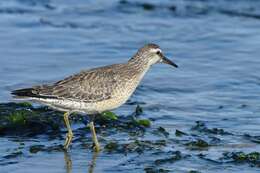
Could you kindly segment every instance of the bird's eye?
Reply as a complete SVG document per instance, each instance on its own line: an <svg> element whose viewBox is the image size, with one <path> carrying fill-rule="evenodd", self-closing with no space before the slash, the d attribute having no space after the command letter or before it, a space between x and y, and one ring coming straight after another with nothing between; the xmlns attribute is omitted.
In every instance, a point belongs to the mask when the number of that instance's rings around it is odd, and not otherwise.
<svg viewBox="0 0 260 173"><path fill-rule="evenodd" d="M157 51L156 54L159 55L162 53L159 51Z"/></svg>

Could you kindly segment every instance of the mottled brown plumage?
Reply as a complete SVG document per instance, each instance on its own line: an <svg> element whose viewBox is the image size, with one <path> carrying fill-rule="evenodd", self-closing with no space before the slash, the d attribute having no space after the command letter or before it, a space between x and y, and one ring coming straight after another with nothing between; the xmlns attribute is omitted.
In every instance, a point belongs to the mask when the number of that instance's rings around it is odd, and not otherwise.
<svg viewBox="0 0 260 173"><path fill-rule="evenodd" d="M72 112L79 112L89 114L96 114L108 110L114 109L125 103L134 91L145 74L152 65L159 62L167 63L176 67L178 66L163 56L163 55L158 45L152 44L148 44L138 50L138 51L128 62L120 64L116 64L92 69L84 71L66 78L51 85L47 85L35 86L31 88L22 89L13 91L12 94L19 98L27 99L45 104L59 110L71 113ZM66 114L65 119L66 124L69 130L68 115ZM68 136L65 146L69 144L72 138ZM71 137L72 131L68 130Z"/></svg>

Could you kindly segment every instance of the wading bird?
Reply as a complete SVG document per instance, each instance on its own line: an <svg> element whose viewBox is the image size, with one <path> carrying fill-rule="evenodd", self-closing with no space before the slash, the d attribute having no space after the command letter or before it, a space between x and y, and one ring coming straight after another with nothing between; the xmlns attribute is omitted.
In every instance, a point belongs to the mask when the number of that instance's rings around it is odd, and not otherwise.
<svg viewBox="0 0 260 173"><path fill-rule="evenodd" d="M51 85L44 85L34 86L30 88L20 89L11 92L15 97L15 98L38 102L64 112L64 118L65 124L68 130L65 141L64 148L68 149L73 137L73 133L69 121L69 116L72 112L87 114L90 118L90 122L89 124L94 144L94 150L99 152L100 148L94 126L94 117L103 112L117 108L126 102L135 90L146 73L154 63L163 63L178 67L175 63L166 58L163 54L159 46L155 44L148 44L138 50L136 54L129 60L126 63L116 64L106 66L83 71L77 74L70 76Z"/></svg>

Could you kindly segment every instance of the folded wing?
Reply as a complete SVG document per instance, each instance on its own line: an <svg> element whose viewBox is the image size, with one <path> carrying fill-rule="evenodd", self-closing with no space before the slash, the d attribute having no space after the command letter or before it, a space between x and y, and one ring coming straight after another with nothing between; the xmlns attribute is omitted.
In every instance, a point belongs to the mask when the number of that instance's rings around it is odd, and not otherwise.
<svg viewBox="0 0 260 173"><path fill-rule="evenodd" d="M68 77L63 80L57 82L52 85L46 85L36 86L31 88L27 88L13 91L12 94L18 97L22 97L45 98L64 99L68 99L87 102L96 102L109 99L112 97L113 90L117 87L119 73L115 73L122 65L118 64L114 64L116 65L107 66L100 68L93 69L88 71L83 71L79 73L72 76Z"/></svg>

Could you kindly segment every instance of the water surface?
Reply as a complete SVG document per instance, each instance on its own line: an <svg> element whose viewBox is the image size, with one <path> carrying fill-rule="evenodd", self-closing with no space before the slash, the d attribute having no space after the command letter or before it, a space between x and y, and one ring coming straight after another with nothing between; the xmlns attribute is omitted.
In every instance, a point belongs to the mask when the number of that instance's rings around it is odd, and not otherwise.
<svg viewBox="0 0 260 173"><path fill-rule="evenodd" d="M162 125L170 134L170 138L175 139L175 129L187 132L199 121L205 122L209 128L221 128L233 134L229 136L218 136L222 144L203 151L190 151L178 143L165 148L165 152L172 149L181 151L193 156L171 164L161 165L172 172L187 172L191 170L197 170L203 172L258 172L260 168L252 167L248 164L217 164L195 156L201 152L213 160L220 157L224 151L241 151L245 152L260 151L259 145L243 138L244 133L254 136L260 136L260 104L260 76L259 72L260 58L260 2L256 0L221 0L217 1L209 0L202 1L198 0L154 1L110 1L92 0L87 2L82 0L1 0L0 8L0 102L12 101L10 90L43 83L49 83L84 69L126 61L135 53L137 49L147 43L151 42L159 44L167 56L179 65L178 70L165 65L154 65L132 97L131 101L141 102L144 109L143 118L153 118L152 130ZM14 163L1 165L1 172L47 172L59 172L70 171L65 161L67 157L63 152L47 153L43 152L14 159ZM150 153L125 155L121 154L109 154L102 152L96 157L95 172L143 172L151 159ZM72 172L86 172L90 167L93 155L89 149L76 149L77 141L70 153L72 164ZM19 145L14 138L0 137L0 153L8 153ZM25 146L31 143L49 145L54 142L62 144L63 140L49 141L40 136L35 139L25 139ZM122 116L130 114L134 109L135 105L127 104L114 111ZM121 134L109 137L114 140L130 140ZM145 134L142 138L149 139L149 135Z"/></svg>

